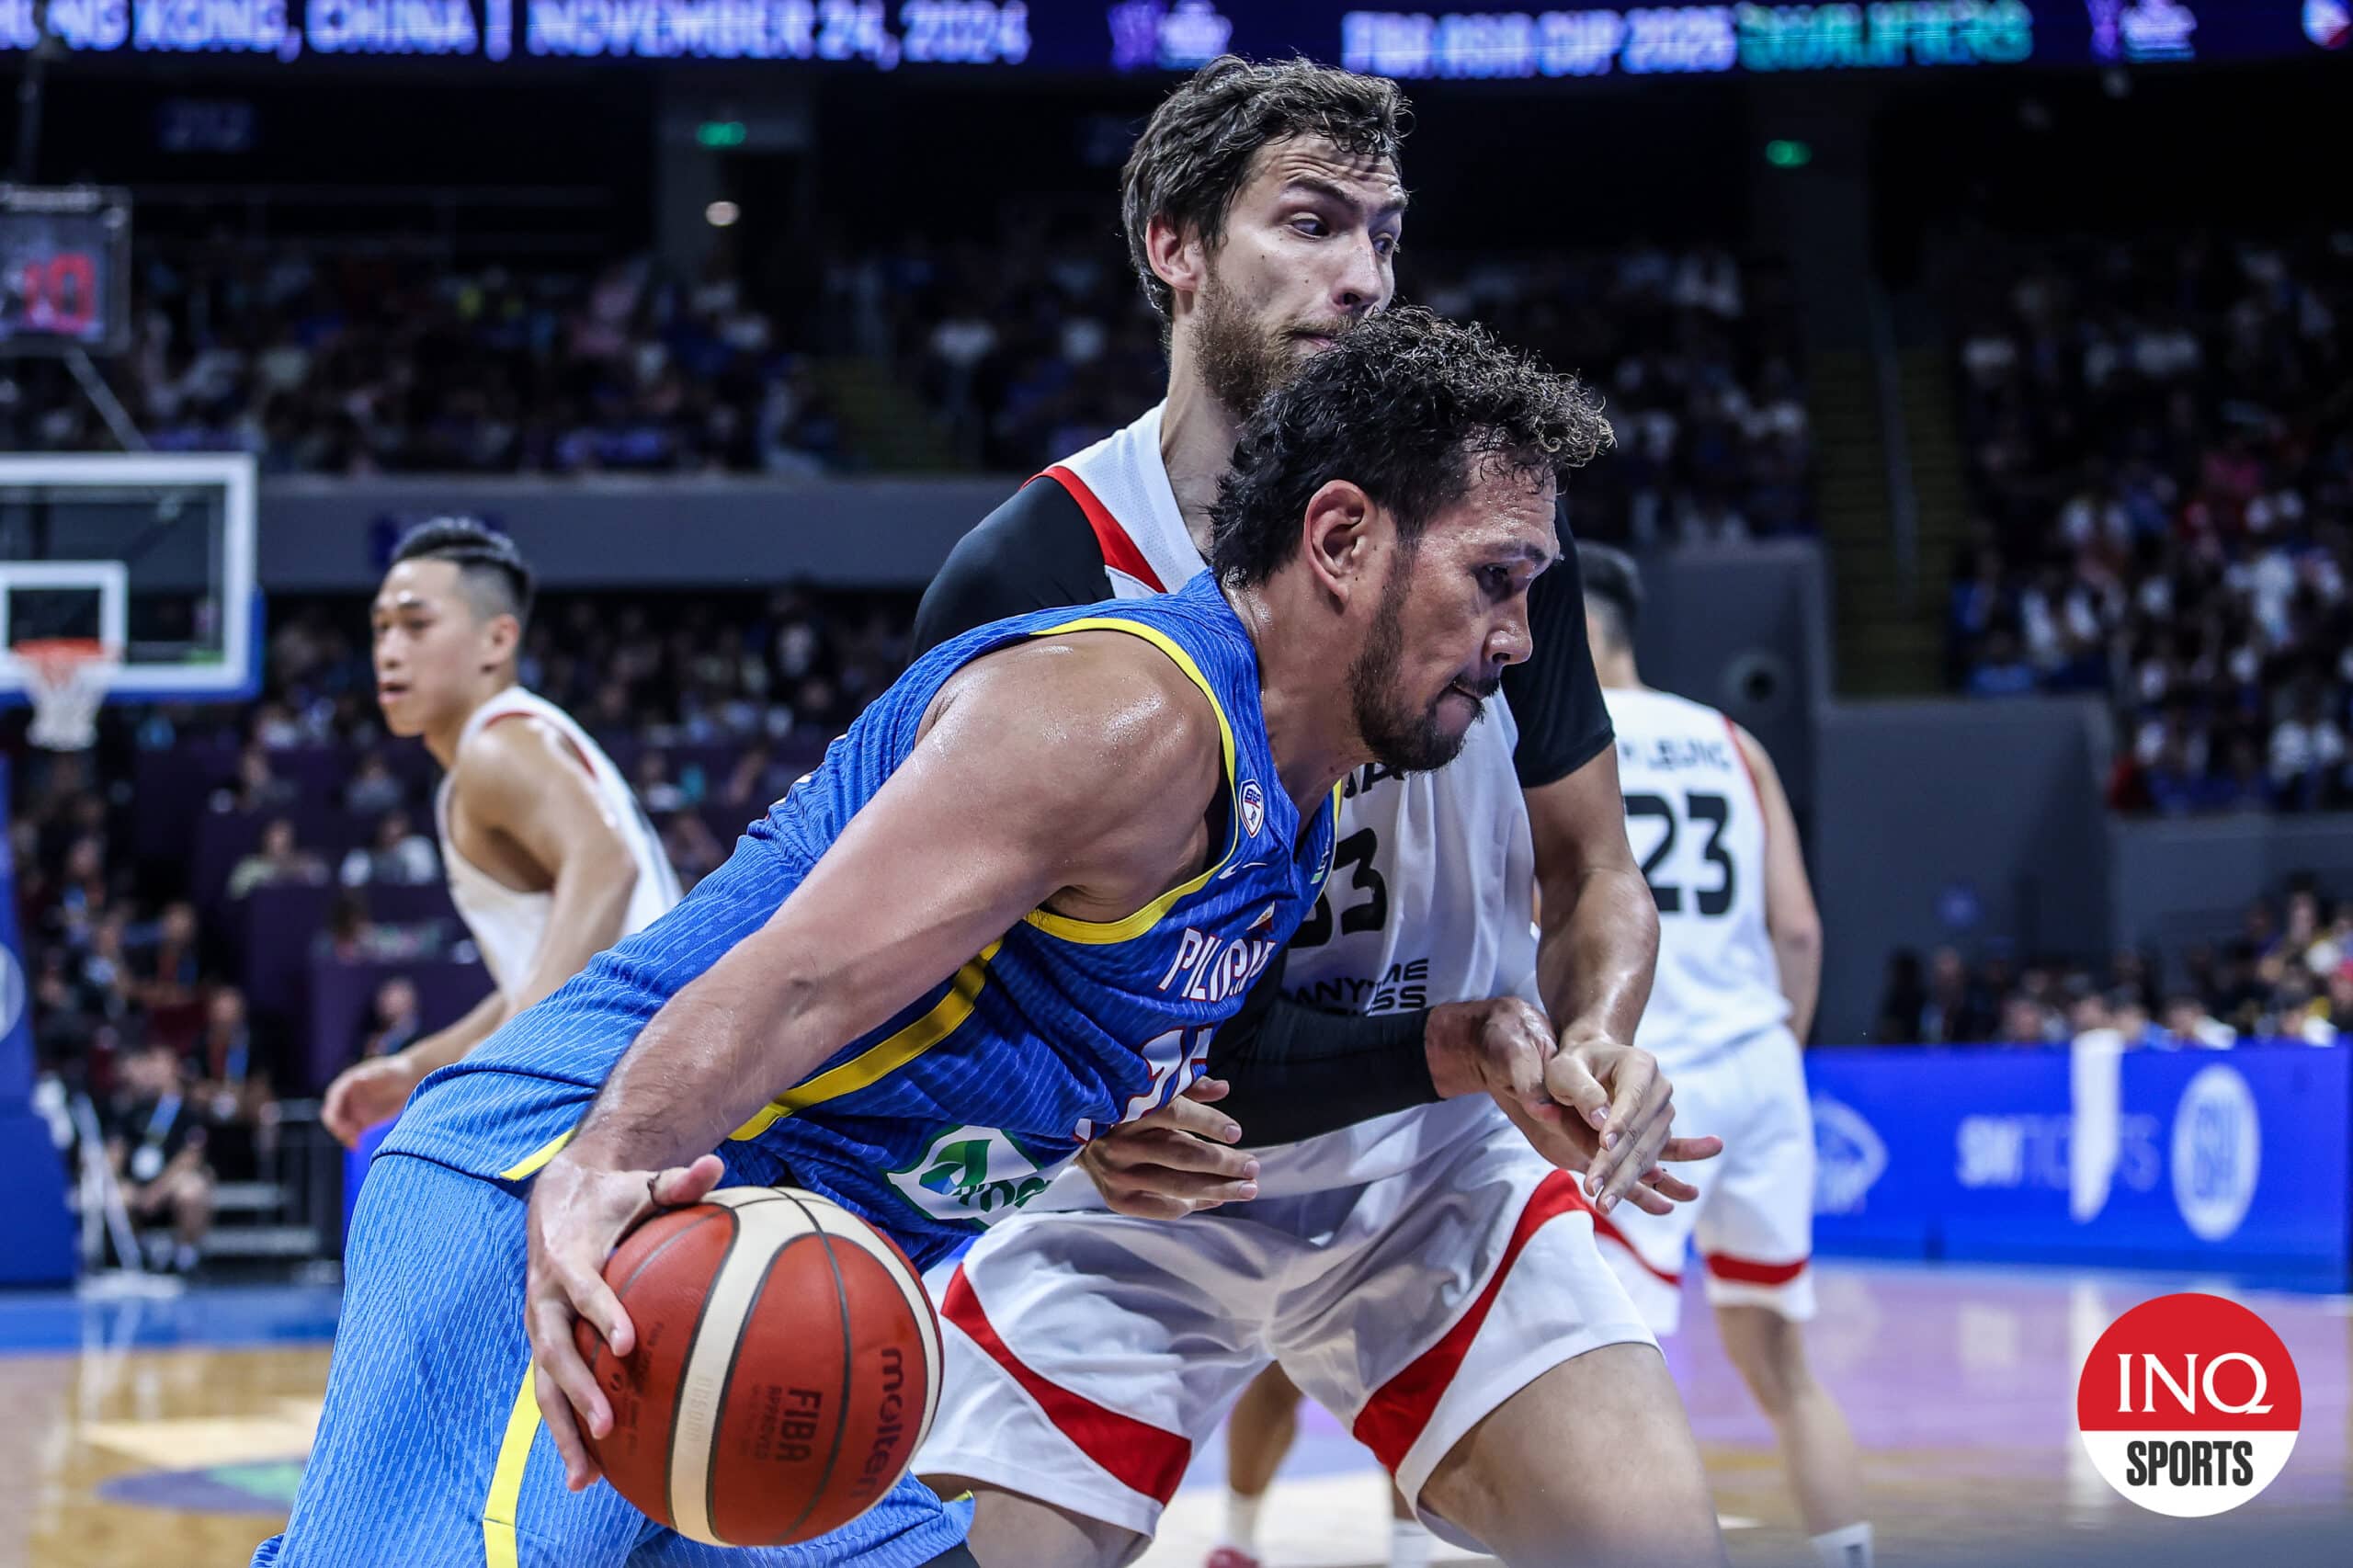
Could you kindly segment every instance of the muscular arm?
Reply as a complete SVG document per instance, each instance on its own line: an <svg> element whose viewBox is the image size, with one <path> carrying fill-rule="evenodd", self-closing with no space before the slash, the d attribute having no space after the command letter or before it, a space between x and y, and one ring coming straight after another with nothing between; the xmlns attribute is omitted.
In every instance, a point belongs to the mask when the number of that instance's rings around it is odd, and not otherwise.
<svg viewBox="0 0 2353 1568"><path fill-rule="evenodd" d="M1631 1044L1652 983L1658 944L1657 909L1627 841L1610 719L1597 679L1586 631L1583 588L1576 554L1563 521L1563 558L1531 588L1530 616L1536 642L1530 660L1506 672L1505 686L1521 733L1514 756L1530 819L1540 912L1539 985L1547 1011L1564 1041L1599 1037Z"/></svg>
<svg viewBox="0 0 2353 1568"><path fill-rule="evenodd" d="M562 1159L566 1165L608 1170L664 1168L709 1151L781 1088L801 1082L841 1045L889 1018L1047 901L1116 919L1197 870L1208 807L1221 783L1221 751L1213 710L1158 652L1119 634L1094 634L1022 647L979 661L941 693L924 738L773 916L664 1006L620 1060ZM1137 799L1166 802L1167 811L1134 812Z"/></svg>
<svg viewBox="0 0 2353 1568"><path fill-rule="evenodd" d="M1781 989L1790 1006L1790 1027L1801 1043L1808 1038L1818 999L1823 948L1823 930L1804 864L1794 815L1768 754L1750 733L1734 726L1734 734L1756 784L1766 824L1765 916L1779 970Z"/></svg>
<svg viewBox="0 0 2353 1568"><path fill-rule="evenodd" d="M1534 841L1540 906L1539 982L1548 1010L1564 1039L1598 1034L1621 1042L1631 1042L1652 984L1660 937L1655 903L1627 842L1614 748L1605 747L1572 775L1525 793Z"/></svg>

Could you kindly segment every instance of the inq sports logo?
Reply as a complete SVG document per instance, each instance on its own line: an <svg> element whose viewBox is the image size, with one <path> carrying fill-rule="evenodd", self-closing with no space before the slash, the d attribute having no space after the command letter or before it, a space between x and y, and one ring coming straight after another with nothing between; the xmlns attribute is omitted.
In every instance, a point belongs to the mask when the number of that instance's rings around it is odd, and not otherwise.
<svg viewBox="0 0 2353 1568"><path fill-rule="evenodd" d="M2154 1299L2122 1314L2098 1338L2079 1376L2076 1406L2077 1431L2097 1470L2117 1491L2139 1506L2176 1517L2205 1517L2235 1508L2262 1492L2281 1471L2293 1449L2302 1420L2301 1387L2293 1361L2277 1334L2256 1313L2234 1302L2204 1293L2179 1293Z"/></svg>

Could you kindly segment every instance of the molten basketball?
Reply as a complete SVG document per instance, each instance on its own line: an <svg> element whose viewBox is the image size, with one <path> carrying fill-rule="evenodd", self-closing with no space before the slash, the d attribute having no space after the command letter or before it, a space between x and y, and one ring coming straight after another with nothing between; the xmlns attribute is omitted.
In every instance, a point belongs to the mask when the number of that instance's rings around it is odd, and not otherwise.
<svg viewBox="0 0 2353 1568"><path fill-rule="evenodd" d="M937 1409L941 1353L938 1324L918 1274L892 1241L830 1200L799 1189L733 1187L647 1221L623 1240L604 1270L637 1332L632 1354L617 1358L585 1322L577 1326L580 1346L613 1408L613 1430L587 1446L614 1488L650 1517L696 1540L721 1546L784 1545L811 1540L852 1520L888 1493L906 1469Z"/></svg>

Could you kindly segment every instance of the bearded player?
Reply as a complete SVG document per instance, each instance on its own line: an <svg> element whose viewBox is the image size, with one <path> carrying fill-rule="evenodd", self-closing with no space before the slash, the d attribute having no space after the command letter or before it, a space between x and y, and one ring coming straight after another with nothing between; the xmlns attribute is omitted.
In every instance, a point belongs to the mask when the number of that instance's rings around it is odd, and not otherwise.
<svg viewBox="0 0 2353 1568"><path fill-rule="evenodd" d="M1218 1109L1184 1103L1093 1145L1078 1172L976 1244L944 1293L948 1368L938 1420L917 1465L944 1491L975 1491L974 1551L988 1563L1119 1563L1142 1547L1199 1442L1258 1369L1276 1363L1366 1440L1432 1527L1517 1562L1715 1563L1722 1552L1695 1446L1654 1340L1603 1259L1572 1175L1582 1121L1555 1119L1508 1063L1559 1055L1620 1086L1650 1068L1626 1052L1648 988L1657 919L1626 839L1608 725L1584 644L1574 579L1548 573L1530 595L1537 653L1491 688L1465 691L1482 713L1452 763L1365 767L1348 778L1332 879L1284 958L1287 998L1221 1032L1211 1066L1233 1085ZM1259 66L1227 57L1206 66L1156 111L1126 165L1123 210L1139 278L1169 324L1169 396L1136 424L1045 472L959 544L918 613L919 646L1013 608L1192 590L1236 428L1269 388L1318 373L1319 355L1363 352L1385 318L1405 200L1395 161L1404 104L1392 83L1295 62ZM1567 457L1590 457L1608 429L1589 398ZM1307 1086L1300 1058L1337 1063L1336 1080ZM1666 1207L1673 1185L1633 1188L1635 1206ZM1540 882L1546 934L1540 952L1529 915ZM1234 1130L1268 1148L1222 1148ZM1263 1058L1284 1058L1270 1092Z"/></svg>
<svg viewBox="0 0 2353 1568"><path fill-rule="evenodd" d="M574 1336L584 1320L618 1357L632 1353L636 1332L601 1271L620 1236L655 1207L694 1202L720 1183L811 1187L870 1221L926 1266L1004 1212L932 1185L946 1149L986 1142L992 1165L1049 1179L1090 1137L1182 1094L1252 980L1313 907L1332 863L1336 786L1353 767L1442 763L1475 724L1479 691L1528 654L1527 588L1558 551L1550 521L1558 476L1588 415L1581 393L1470 330L1399 312L1349 336L1257 412L1215 511L1214 571L1170 596L996 621L918 658L686 900L422 1085L380 1152L354 1222L349 1279L318 1437L284 1535L260 1549L260 1566L487 1561L582 1568L734 1562L896 1568L960 1556L971 1510L905 1479L853 1524L797 1548L701 1550L601 1486L581 1435L609 1437L614 1415ZM1648 1142L1610 1122L1622 1158Z"/></svg>
<svg viewBox="0 0 2353 1568"><path fill-rule="evenodd" d="M1799 1042L1809 1029L1820 985L1821 928L1790 805L1770 758L1756 739L1714 709L1643 686L1633 650L1643 589L1632 560L1603 546L1579 547L1591 645L1615 727L1629 824L1651 881L1663 930L1657 975L1637 1039L1672 1070L1683 1110L1726 1138L1725 1156L1690 1171L1700 1199L1664 1215L1621 1211L1597 1222L1608 1256L1657 1333L1678 1327L1681 1274L1695 1239L1722 1346L1773 1426L1805 1526L1825 1568L1871 1568L1873 1530L1863 1518L1857 1450L1838 1404L1811 1374L1801 1330L1815 1311L1810 1260L1815 1146Z"/></svg>
<svg viewBox="0 0 2353 1568"><path fill-rule="evenodd" d="M517 684L520 643L532 603L532 574L510 539L470 518L448 517L421 524L400 541L371 610L376 690L390 732L420 738L445 773L435 803L449 896L480 949L494 989L458 1021L400 1051L348 1067L328 1085L321 1116L329 1131L349 1147L369 1129L395 1116L426 1075L461 1058L504 1023L579 971L591 956L652 922L679 900L677 881L656 835L617 767L569 714Z"/></svg>

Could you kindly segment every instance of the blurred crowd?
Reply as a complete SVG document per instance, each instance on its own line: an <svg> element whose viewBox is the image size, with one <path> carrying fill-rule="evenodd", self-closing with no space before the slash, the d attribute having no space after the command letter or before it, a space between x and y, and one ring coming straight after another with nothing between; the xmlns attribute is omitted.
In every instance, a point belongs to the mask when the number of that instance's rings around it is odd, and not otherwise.
<svg viewBox="0 0 2353 1568"><path fill-rule="evenodd" d="M188 244L142 252L134 347L105 369L130 415L158 450L249 449L269 473L752 472L811 474L875 466L829 396L821 367L839 357L883 366L956 463L1028 473L1131 421L1160 398L1165 380L1160 324L1142 301L1109 213L1073 220L1007 220L993 240L907 241L816 256L775 308L753 300L722 248L703 278L667 279L642 256L587 270L465 267L401 250ZM1475 317L1590 381L1607 396L1620 447L1577 479L1570 498L1582 534L1639 544L1717 542L1812 527L1812 452L1793 315L1783 274L1713 249L1676 252L1642 243L1614 253L1525 260L1406 256L1400 290L1446 314ZM25 363L0 379L0 411L17 447L72 449L110 446L106 426L53 366Z"/></svg>
<svg viewBox="0 0 2353 1568"><path fill-rule="evenodd" d="M587 270L451 267L445 259L388 248L323 251L294 244L261 248L225 243L142 251L137 277L134 343L104 370L129 414L156 450L251 450L267 472L820 472L849 462L837 423L803 353L787 345L772 315L745 302L740 284L722 268L701 279L661 279L643 257ZM107 427L54 366L18 366L0 392L0 410L15 419L16 446L65 449L110 447Z"/></svg>
<svg viewBox="0 0 2353 1568"><path fill-rule="evenodd" d="M2236 933L2167 955L2122 949L2103 966L2063 960L2017 961L1999 954L1970 960L1956 947L1939 948L1926 960L1908 949L1893 954L1872 1039L1888 1043L2049 1043L2096 1036L2132 1049L2225 1049L2242 1040L2288 1040L2323 1046L2353 1041L2353 901L2331 902L2309 877L2293 881L2282 898L2259 900L2245 908Z"/></svg>
<svg viewBox="0 0 2353 1568"><path fill-rule="evenodd" d="M160 1243L154 1261L185 1269L196 1267L209 1224L214 1181L255 1178L273 1150L278 1129L274 1043L254 1030L243 991L225 976L220 952L188 898L138 887L127 855L114 851L120 801L95 787L87 757L66 754L17 774L10 827L18 926L24 949L42 1102L62 1148L77 1151L95 1141L121 1186L125 1207L142 1227L152 1221ZM86 1106L88 1120L74 1114L76 1100Z"/></svg>
<svg viewBox="0 0 2353 1568"><path fill-rule="evenodd" d="M1618 450L1579 475L1569 489L1574 526L1581 536L1647 545L1718 543L1813 528L1812 450L1792 306L1780 271L1750 267L1719 248L1676 253L1643 243L1609 255L1520 259L1400 253L1400 294L1452 317L1479 319L1555 366L1579 372L1605 395L1618 437ZM865 335L899 355L904 377L920 386L966 460L986 468L1030 472L1131 421L1163 395L1165 373L1154 317L1107 222L1074 230L1017 231L1001 246L906 247L835 273L846 319L872 321Z"/></svg>
<svg viewBox="0 0 2353 1568"><path fill-rule="evenodd" d="M2119 809L2170 813L2329 808L2353 801L2345 729L2353 713L2353 613L2346 585L2353 560L2353 232L2281 241L2084 244L2044 250L1992 277L1984 297L1963 303L1958 378L1977 532L1954 569L1949 628L1955 684L1987 698L2047 690L2108 692L2117 707L2120 755L2109 794Z"/></svg>
<svg viewBox="0 0 2353 1568"><path fill-rule="evenodd" d="M107 709L95 753L32 756L17 772L10 832L36 1048L61 1145L89 1145L70 1108L85 1095L135 1221L156 1235L156 1260L191 1267L201 1255L215 1182L268 1180L289 1100L318 1088L300 989L279 952L379 976L345 1057L400 1049L429 1027L413 972L460 965L469 1006L483 985L445 898L433 820L433 769L420 742L386 735L374 704L363 602L287 601L270 636L264 696L247 706ZM528 635L524 681L573 711L623 767L687 885L718 866L740 828L780 795L903 663L914 608L909 595L780 591L761 596L545 597Z"/></svg>

